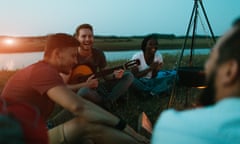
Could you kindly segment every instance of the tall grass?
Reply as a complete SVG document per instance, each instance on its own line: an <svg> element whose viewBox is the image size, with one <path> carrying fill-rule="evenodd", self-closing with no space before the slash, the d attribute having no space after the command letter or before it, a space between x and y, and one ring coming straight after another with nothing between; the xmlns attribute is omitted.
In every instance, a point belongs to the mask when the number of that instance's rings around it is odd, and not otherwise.
<svg viewBox="0 0 240 144"><path fill-rule="evenodd" d="M180 63L180 67L181 66L192 66L203 67L206 60L208 56L209 55L194 55L191 62L191 65L190 64L190 57L189 55L185 56L184 55L181 61L182 62L180 62L179 61L178 63L179 57L175 55L167 54L163 54L163 58L164 64L163 69L166 70L174 69L179 65L177 64ZM108 66L110 67L119 66L117 65L122 65L128 61L124 59L122 59L120 60L112 61L108 62Z"/></svg>
<svg viewBox="0 0 240 144"><path fill-rule="evenodd" d="M127 98L123 101L119 101L112 106L110 110L110 112L115 114L121 117L129 123L133 128L137 129L138 125L138 117L140 113L144 111L148 116L153 125L154 124L158 117L160 113L164 110L168 108L169 96L169 95L162 96L158 97L142 97L142 95L136 93L132 93L131 91L127 94ZM163 55L164 61L164 65L163 69L167 70L176 68L176 64L178 60L178 56L166 54ZM3 70L1 71L0 72L0 92L8 79L17 71L9 71ZM207 55L196 55L193 59L193 66L203 66L207 58ZM110 67L118 66L123 64L128 61L124 59L120 59L122 60L110 61L108 64L109 68ZM189 66L189 56L184 56L181 62L181 66ZM183 98L182 99L182 103L184 103L184 96L187 95L186 90L182 90L183 95L182 93ZM148 136L148 134L143 132L144 135ZM180 107L183 104L179 104Z"/></svg>
<svg viewBox="0 0 240 144"><path fill-rule="evenodd" d="M174 55L167 54L163 54L164 65L163 68L165 70L173 69L176 68L178 61L178 56ZM9 78L10 77L18 70L13 71L1 70L0 73L0 91L1 89ZM209 55L196 55L193 57L192 66L199 66L199 67L203 66L208 56ZM125 59L122 59L114 61L109 61L108 63L108 67L113 67L122 65L126 63L128 61ZM184 56L182 59L181 64L179 65L184 66L189 66L189 56Z"/></svg>

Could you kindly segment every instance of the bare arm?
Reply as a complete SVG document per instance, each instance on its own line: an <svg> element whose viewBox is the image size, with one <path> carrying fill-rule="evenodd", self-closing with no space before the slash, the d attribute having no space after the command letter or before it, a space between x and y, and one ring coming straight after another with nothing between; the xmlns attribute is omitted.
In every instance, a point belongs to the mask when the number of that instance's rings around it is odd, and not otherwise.
<svg viewBox="0 0 240 144"><path fill-rule="evenodd" d="M150 67L141 71L138 70L138 67L136 67L132 69L132 73L133 73L135 77L139 78L145 76L149 71L150 73L151 69Z"/></svg>
<svg viewBox="0 0 240 144"><path fill-rule="evenodd" d="M71 90L64 86L56 86L58 87L51 88L47 93L50 98L51 99L55 102L71 112L75 115L78 116L86 118L86 120L94 123L98 123L110 126L111 127L115 127L118 123L120 119L112 114L110 112L106 111L93 103L82 98L83 97L78 96L73 92ZM136 140L141 141L148 141L145 138L135 132L131 127L127 125L123 130L125 133L135 138Z"/></svg>
<svg viewBox="0 0 240 144"><path fill-rule="evenodd" d="M73 90L77 90L83 87L94 88L98 87L98 79L96 79L95 80L94 75L90 76L87 80L87 81L81 83L73 84L68 84L67 87Z"/></svg>
<svg viewBox="0 0 240 144"><path fill-rule="evenodd" d="M84 82L73 84L68 84L70 78L70 74L68 75L61 73L60 72L60 76L63 78L64 82L68 85L66 86L72 90L77 90L83 87L96 88L98 85L98 80L94 78L94 75L92 75Z"/></svg>
<svg viewBox="0 0 240 144"><path fill-rule="evenodd" d="M67 84L67 87L71 89L72 90L77 90L81 88L86 86L86 83L84 82L76 84Z"/></svg>
<svg viewBox="0 0 240 144"><path fill-rule="evenodd" d="M56 86L58 87L51 88L47 93L50 98L51 99L55 102L71 112L75 115L83 117L92 122L101 123L107 125L113 126L113 125L117 124L118 118L114 116L110 113L102 109L96 105L76 95L76 94L66 87L62 86Z"/></svg>
<svg viewBox="0 0 240 144"><path fill-rule="evenodd" d="M155 62L153 63L152 63L150 67L151 67L152 71L152 78L156 77L157 75L157 74L161 68L162 68L163 64L162 62Z"/></svg>
<svg viewBox="0 0 240 144"><path fill-rule="evenodd" d="M139 78L144 76L148 73L152 71L153 75L153 77L155 77L157 73L162 67L163 63L155 62L153 62L149 67L141 71L139 71L138 67L136 67L132 69L132 74L133 72L134 76Z"/></svg>

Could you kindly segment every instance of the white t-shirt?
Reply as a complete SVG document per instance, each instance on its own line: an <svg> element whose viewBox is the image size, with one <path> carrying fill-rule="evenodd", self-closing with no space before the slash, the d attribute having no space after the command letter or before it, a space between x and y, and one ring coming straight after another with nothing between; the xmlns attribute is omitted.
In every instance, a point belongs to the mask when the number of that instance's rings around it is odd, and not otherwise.
<svg viewBox="0 0 240 144"><path fill-rule="evenodd" d="M137 52L137 53L133 55L132 60L139 59L140 61L140 65L138 66L138 70L141 71L146 69L149 68L149 64L148 66L147 64L144 57L144 53L141 51L142 52ZM163 59L161 54L156 52L155 54L154 61L155 62L163 63ZM149 72L148 74L143 77L147 78L151 78L152 76L152 72Z"/></svg>

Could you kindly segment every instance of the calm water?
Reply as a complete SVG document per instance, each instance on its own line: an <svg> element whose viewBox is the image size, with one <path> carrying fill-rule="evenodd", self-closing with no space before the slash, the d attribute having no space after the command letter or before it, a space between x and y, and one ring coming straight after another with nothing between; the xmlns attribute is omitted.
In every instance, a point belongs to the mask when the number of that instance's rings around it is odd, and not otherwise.
<svg viewBox="0 0 240 144"><path fill-rule="evenodd" d="M36 62L42 59L43 55L43 52L34 52L32 53L22 53L4 54L0 54L0 69L3 70L13 70L22 68L28 65ZM105 54L107 58L107 60L112 61L122 59L131 59L132 55L137 52L139 52L136 50L132 50L130 51L109 52L105 52ZM160 52L162 54L170 54L174 55L179 56L181 51L180 49L176 50L161 50L157 52ZM211 49L194 49L194 54L208 54L210 50ZM188 55L190 54L190 50L186 49L185 51L184 49L184 55ZM176 59L177 61L177 56Z"/></svg>

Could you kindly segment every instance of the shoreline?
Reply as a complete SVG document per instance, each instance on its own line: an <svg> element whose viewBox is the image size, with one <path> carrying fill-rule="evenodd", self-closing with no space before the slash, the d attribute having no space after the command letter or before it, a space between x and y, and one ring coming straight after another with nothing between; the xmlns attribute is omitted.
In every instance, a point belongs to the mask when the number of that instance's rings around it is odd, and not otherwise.
<svg viewBox="0 0 240 144"><path fill-rule="evenodd" d="M44 51L45 39L44 37L36 38L31 37L29 38L16 38L14 39L15 43L9 44L4 43L4 38L0 39L0 54L14 53L35 52L39 52ZM95 38L94 47L101 49L105 51L120 51L137 50L141 47L141 43L143 39L142 37L130 37L108 38L104 38L100 37L102 38ZM185 40L184 36L180 38L179 37L177 38L158 38L159 46L158 44L159 49L167 50L178 49L183 47L183 44ZM203 37L199 37L195 39L194 45L193 47L197 49L200 48L210 48L214 45L214 41L209 41L209 38ZM188 38L186 44L186 48L190 48L191 46L191 38Z"/></svg>
<svg viewBox="0 0 240 144"><path fill-rule="evenodd" d="M17 49L19 50L14 49L8 50L7 51L4 49L0 49L0 54L7 54L22 53L40 52L43 52L43 50L30 49L26 50L21 50ZM114 49L101 48L103 51L108 52L126 51L140 50L139 49L139 47L135 48L129 49L124 48ZM182 46L176 47L171 47L173 48L167 47L162 47L160 46L159 50L178 50L182 49ZM208 49L211 47L194 47L194 49ZM186 47L186 49L190 49L190 47ZM100 47L95 47L98 48Z"/></svg>

